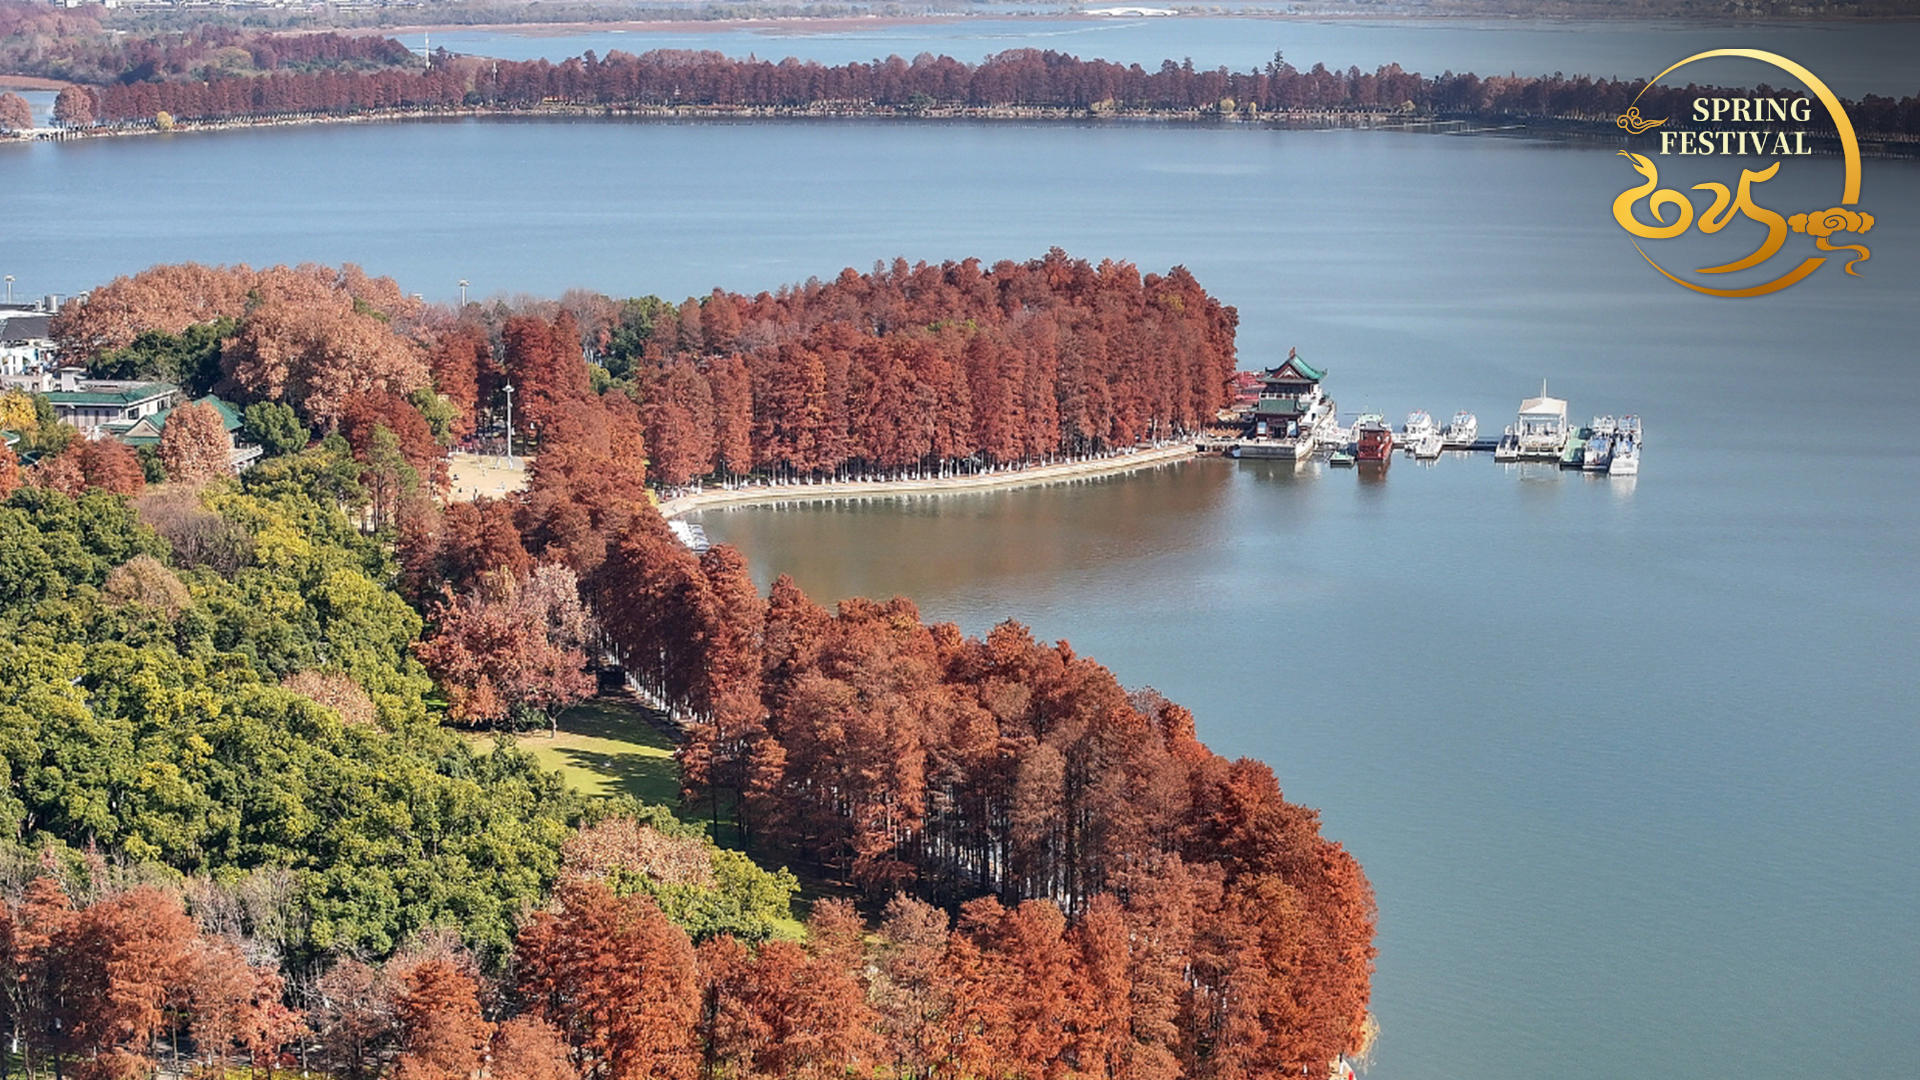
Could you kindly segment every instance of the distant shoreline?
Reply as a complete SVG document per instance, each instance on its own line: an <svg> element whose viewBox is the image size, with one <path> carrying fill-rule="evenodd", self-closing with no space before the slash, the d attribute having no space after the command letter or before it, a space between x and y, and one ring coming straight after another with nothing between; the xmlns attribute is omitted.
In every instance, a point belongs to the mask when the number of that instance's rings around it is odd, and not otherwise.
<svg viewBox="0 0 1920 1080"><path fill-rule="evenodd" d="M1184 460L1198 454L1191 442L1143 448L1099 458L1011 469L999 472L938 478L876 481L843 481L775 485L755 484L739 488L713 488L660 501L657 508L663 517L670 520L692 511L724 506L740 506L831 499L968 492L1022 487L1128 471Z"/></svg>
<svg viewBox="0 0 1920 1080"><path fill-rule="evenodd" d="M820 17L797 16L746 18L615 21L602 22L578 21L547 23L424 24L393 27L362 27L300 31L316 33L334 32L352 36L389 36L475 32L499 33L532 38L559 37L588 32L677 33L716 29L804 28L816 32L926 24L946 24L977 16L963 15L919 16L842 16Z"/></svg>
<svg viewBox="0 0 1920 1080"><path fill-rule="evenodd" d="M0 145L101 138L170 136L265 128L364 123L397 123L472 119L691 120L879 120L911 123L928 121L1212 124L1271 129L1383 131L1461 136L1502 135L1550 141L1624 143L1623 137L1609 124L1544 117L1469 118L1390 111L1299 111L1225 115L1205 110L1094 110L1053 106L935 106L916 112L887 107L799 106L622 106L550 104L526 108L484 106L372 110L349 114L303 113L178 122L166 130L149 121L83 128L39 128L0 137ZM1862 157L1901 159L1920 157L1920 138L1868 132L1858 136ZM1816 156L1838 155L1835 136L1816 136L1808 142Z"/></svg>

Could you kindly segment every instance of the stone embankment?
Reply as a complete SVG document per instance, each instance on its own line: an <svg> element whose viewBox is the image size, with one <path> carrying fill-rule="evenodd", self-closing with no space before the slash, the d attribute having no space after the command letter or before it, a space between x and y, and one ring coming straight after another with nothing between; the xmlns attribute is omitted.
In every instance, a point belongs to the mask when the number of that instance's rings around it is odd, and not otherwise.
<svg viewBox="0 0 1920 1080"><path fill-rule="evenodd" d="M976 474L896 480L771 483L756 481L736 487L712 487L662 500L658 507L664 517L671 519L694 510L717 506L778 503L792 501L977 491L1042 484L1151 467L1195 456L1194 444L1183 442L1138 448L1098 457Z"/></svg>

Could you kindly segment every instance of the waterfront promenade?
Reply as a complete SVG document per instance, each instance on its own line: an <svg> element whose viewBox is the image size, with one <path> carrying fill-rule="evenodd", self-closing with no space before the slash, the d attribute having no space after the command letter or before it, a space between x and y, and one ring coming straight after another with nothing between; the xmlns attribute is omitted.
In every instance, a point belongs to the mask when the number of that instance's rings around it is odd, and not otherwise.
<svg viewBox="0 0 1920 1080"><path fill-rule="evenodd" d="M661 500L657 509L669 520L695 510L726 505L742 505L901 494L924 494L986 490L1048 483L1150 467L1195 456L1196 450L1191 441L1126 450L1107 456L977 474L899 480L808 482L773 484L758 481L735 487L714 487Z"/></svg>

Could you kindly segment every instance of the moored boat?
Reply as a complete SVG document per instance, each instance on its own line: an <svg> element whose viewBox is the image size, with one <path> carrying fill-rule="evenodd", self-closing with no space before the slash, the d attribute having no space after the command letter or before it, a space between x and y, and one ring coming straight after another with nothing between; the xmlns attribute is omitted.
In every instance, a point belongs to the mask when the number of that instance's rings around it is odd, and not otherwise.
<svg viewBox="0 0 1920 1080"><path fill-rule="evenodd" d="M1438 432L1438 428L1430 415L1425 410L1417 410L1409 414L1402 433L1404 441L1410 446L1427 435Z"/></svg>
<svg viewBox="0 0 1920 1080"><path fill-rule="evenodd" d="M1520 456L1519 434L1514 425L1508 425L1495 448L1494 455L1496 462L1511 462L1518 461Z"/></svg>
<svg viewBox="0 0 1920 1080"><path fill-rule="evenodd" d="M1607 471L1613 457L1615 446L1615 437L1608 431L1603 431L1596 424L1596 429L1586 443L1582 466L1586 471Z"/></svg>
<svg viewBox="0 0 1920 1080"><path fill-rule="evenodd" d="M1354 429L1356 433L1355 456L1359 463L1381 463L1389 460L1394 446L1394 434L1391 428L1379 414L1365 414L1357 420Z"/></svg>
<svg viewBox="0 0 1920 1080"><path fill-rule="evenodd" d="M1333 466L1350 467L1356 465L1356 456L1350 451L1342 449L1333 452L1328 458L1329 464Z"/></svg>
<svg viewBox="0 0 1920 1080"><path fill-rule="evenodd" d="M1443 447L1451 449L1470 449L1476 441L1478 434L1477 417L1472 413L1463 410L1456 414L1443 433Z"/></svg>
<svg viewBox="0 0 1920 1080"><path fill-rule="evenodd" d="M1434 460L1440 456L1444 448L1444 439L1438 432L1429 432L1410 445L1408 451L1415 458L1421 460Z"/></svg>
<svg viewBox="0 0 1920 1080"><path fill-rule="evenodd" d="M1608 469L1609 474L1613 476L1637 476L1640 452L1640 444L1638 439L1621 436L1617 442Z"/></svg>

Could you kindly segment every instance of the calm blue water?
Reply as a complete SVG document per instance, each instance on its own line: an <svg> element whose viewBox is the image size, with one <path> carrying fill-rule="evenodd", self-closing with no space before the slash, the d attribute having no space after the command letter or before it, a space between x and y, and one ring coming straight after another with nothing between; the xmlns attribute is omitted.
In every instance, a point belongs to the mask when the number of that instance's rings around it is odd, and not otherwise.
<svg viewBox="0 0 1920 1080"><path fill-rule="evenodd" d="M464 30L432 33L432 46L503 59L564 58L615 50L698 49L773 60L791 56L835 64L928 52L972 62L1011 48L1046 49L1156 68L1167 59L1243 71L1267 64L1277 50L1302 71L1319 62L1340 71L1354 64L1367 71L1392 62L1431 76L1447 70L1492 75L1584 74L1632 79L1651 77L1669 64L1707 49L1739 47L1777 51L1807 66L1845 97L1874 93L1903 97L1920 91L1920 78L1911 59L1920 53L1920 22L1873 25L1759 23L1727 27L1675 22L1639 23L1536 22L1519 20L1346 20L1242 17L1108 18L1063 17L983 17L813 31L798 23L740 27L550 33L537 30ZM428 40L412 32L400 38L417 49Z"/></svg>
<svg viewBox="0 0 1920 1080"><path fill-rule="evenodd" d="M1920 742L1914 705L1920 456L1908 434L1920 407L1912 298L1920 280L1920 165L1869 160L1861 205L1879 218L1859 278L1829 267L1781 295L1720 301L1680 291L1644 265L1606 209L1633 174L1610 150L1486 138L1142 124L464 122L327 127L0 148L9 224L0 262L20 293L71 292L158 260L359 262L433 298L512 291L551 295L576 284L621 295L764 289L880 259L1028 258L1051 246L1157 269L1181 262L1240 313L1242 366L1274 362L1290 345L1326 368L1344 411L1474 410L1495 430L1545 376L1578 416L1637 411L1650 435L1644 475L1631 484L1451 457L1428 469L1397 461L1384 479L1213 461L1096 483L964 498L706 514L708 530L745 548L762 576L789 570L817 597L902 592L973 631L1014 616L1193 707L1212 747L1264 758L1366 866L1381 900L1378 1079L1693 1076L1919 1075ZM1761 200L1791 212L1834 202L1835 163L1797 163ZM1730 164L1679 169L1669 184L1732 179ZM1751 246L1741 224L1716 242Z"/></svg>

